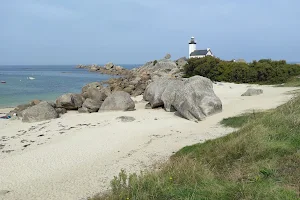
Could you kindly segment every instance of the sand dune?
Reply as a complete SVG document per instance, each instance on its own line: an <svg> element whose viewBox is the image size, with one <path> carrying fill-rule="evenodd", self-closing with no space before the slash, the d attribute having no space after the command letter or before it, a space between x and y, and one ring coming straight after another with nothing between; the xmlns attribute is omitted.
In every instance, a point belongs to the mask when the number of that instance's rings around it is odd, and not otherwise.
<svg viewBox="0 0 300 200"><path fill-rule="evenodd" d="M10 200L27 199L42 199L55 200L62 199L66 200L82 199L107 189L110 181L122 168L130 172L134 172L147 168L157 161L164 161L174 152L185 146L222 136L230 133L233 129L221 127L218 123L222 118L233 116L248 111L273 108L293 98L289 92L298 88L285 88L266 86L256 86L264 90L263 95L248 97L241 97L249 85L241 84L219 83L214 85L215 92L223 102L223 112L212 116L201 122L197 123L185 120L172 113L168 113L161 109L149 110L144 109L145 102L141 101L140 97L135 100L140 102L136 104L137 110L130 112L114 112L87 114L79 114L75 112L70 112L57 119L38 123L28 124L13 120L0 120L0 199ZM127 116L134 117L136 121L128 122L123 122L116 117ZM2 109L0 113L7 111Z"/></svg>

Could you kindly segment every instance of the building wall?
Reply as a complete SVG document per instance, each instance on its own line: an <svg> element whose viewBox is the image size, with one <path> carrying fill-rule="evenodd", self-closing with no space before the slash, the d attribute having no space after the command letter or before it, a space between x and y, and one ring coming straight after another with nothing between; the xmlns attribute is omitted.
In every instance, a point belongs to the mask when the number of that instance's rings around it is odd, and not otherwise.
<svg viewBox="0 0 300 200"><path fill-rule="evenodd" d="M189 57L190 59L190 54L196 50L196 44L189 44Z"/></svg>
<svg viewBox="0 0 300 200"><path fill-rule="evenodd" d="M210 52L212 51L208 51L207 56L212 56L214 55Z"/></svg>
<svg viewBox="0 0 300 200"><path fill-rule="evenodd" d="M204 55L201 55L197 56L190 56L190 58L202 58L206 56Z"/></svg>

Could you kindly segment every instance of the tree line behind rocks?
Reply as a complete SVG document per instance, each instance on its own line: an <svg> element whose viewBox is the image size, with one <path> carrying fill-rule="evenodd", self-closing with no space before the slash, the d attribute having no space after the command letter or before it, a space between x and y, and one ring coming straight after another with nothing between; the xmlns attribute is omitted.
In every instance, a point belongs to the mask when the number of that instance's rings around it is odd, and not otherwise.
<svg viewBox="0 0 300 200"><path fill-rule="evenodd" d="M299 65L293 64L288 64L285 60L275 61L268 59L264 59L248 63L229 61L224 61L218 58L209 56L201 59L193 58L189 59L187 64L185 65L184 70L185 77L191 77L197 75L203 76L208 78L214 81L219 81L241 83L257 83L274 84L278 84L286 82L290 78L300 74L300 69Z"/></svg>

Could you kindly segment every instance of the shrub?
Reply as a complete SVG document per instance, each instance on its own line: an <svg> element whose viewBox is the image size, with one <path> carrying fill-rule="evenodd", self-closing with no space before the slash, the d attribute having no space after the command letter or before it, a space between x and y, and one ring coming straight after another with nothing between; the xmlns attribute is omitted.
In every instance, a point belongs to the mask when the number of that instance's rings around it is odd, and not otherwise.
<svg viewBox="0 0 300 200"><path fill-rule="evenodd" d="M202 58L193 58L188 60L188 62L184 68L185 77L189 77L197 75L203 76L208 78L214 81L220 81L242 83L261 83L276 84L285 82L292 77L300 74L300 66L293 64L287 64L285 60L275 61L270 60L272 59L263 59L258 61L254 61L250 63L228 61L224 61L218 58L209 56Z"/></svg>

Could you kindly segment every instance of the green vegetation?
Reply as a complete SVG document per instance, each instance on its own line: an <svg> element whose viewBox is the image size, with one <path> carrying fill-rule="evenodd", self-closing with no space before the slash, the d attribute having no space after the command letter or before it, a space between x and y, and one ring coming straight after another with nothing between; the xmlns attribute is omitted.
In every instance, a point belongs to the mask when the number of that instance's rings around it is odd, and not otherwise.
<svg viewBox="0 0 300 200"><path fill-rule="evenodd" d="M269 59L265 59L248 63L228 61L223 61L218 58L208 56L200 59L196 58L189 59L188 63L185 67L185 76L190 77L196 75L204 76L214 81L220 81L242 83L257 83L278 84L286 82L290 78L300 74L300 66L295 64L287 64L285 60L277 61L273 61Z"/></svg>
<svg viewBox="0 0 300 200"><path fill-rule="evenodd" d="M281 85L278 86L282 87L299 87L300 85L300 78L297 76L293 77L292 77L287 80L287 82Z"/></svg>
<svg viewBox="0 0 300 200"><path fill-rule="evenodd" d="M106 195L92 198L94 200L124 200L128 199L133 200L194 200L211 199L234 200L241 199L248 200L252 199L287 200L300 200L300 96L285 104L273 110L261 113L243 115L238 117L226 119L221 123L241 128L237 131L224 137L191 146L186 147L181 150L171 157L170 161L161 166L160 170L147 172L138 175L134 174L128 175L123 170L111 183L111 192Z"/></svg>
<svg viewBox="0 0 300 200"><path fill-rule="evenodd" d="M251 122L256 119L262 116L265 113L260 112L256 112L254 111L251 113L247 113L237 116L223 119L220 123L225 126L226 126L234 128L239 128L248 123Z"/></svg>
<svg viewBox="0 0 300 200"><path fill-rule="evenodd" d="M156 65L158 61L156 60L154 60L153 65L154 67Z"/></svg>

